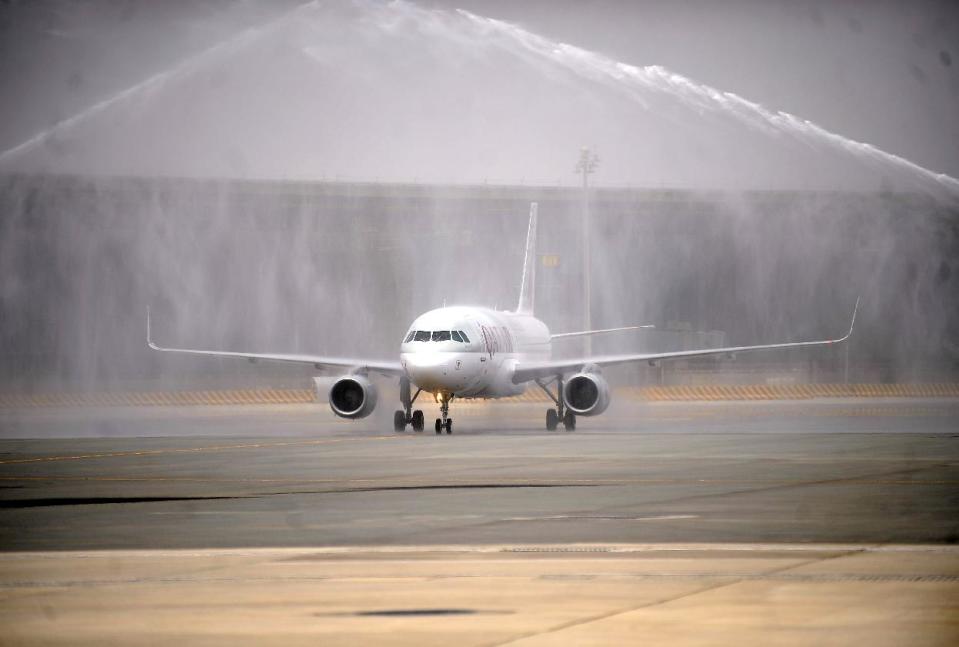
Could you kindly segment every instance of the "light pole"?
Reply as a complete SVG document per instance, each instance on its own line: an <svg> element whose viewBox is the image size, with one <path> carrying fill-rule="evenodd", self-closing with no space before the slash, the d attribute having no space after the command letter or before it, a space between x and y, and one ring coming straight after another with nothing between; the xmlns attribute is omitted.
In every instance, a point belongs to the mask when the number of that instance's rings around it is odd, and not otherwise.
<svg viewBox="0 0 959 647"><path fill-rule="evenodd" d="M582 227L583 261L583 290L584 330L591 330L591 269L590 246L590 220L589 199L588 176L596 171L599 161L598 156L586 147L582 147L575 171L582 176ZM591 336L587 335L585 339L585 352L588 357L591 353Z"/></svg>

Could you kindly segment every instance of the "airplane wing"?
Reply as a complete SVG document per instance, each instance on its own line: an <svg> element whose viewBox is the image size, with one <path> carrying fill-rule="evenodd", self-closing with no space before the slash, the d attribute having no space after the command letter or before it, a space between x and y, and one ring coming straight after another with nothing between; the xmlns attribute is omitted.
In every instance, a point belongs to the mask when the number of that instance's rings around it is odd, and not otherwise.
<svg viewBox="0 0 959 647"><path fill-rule="evenodd" d="M155 351L208 356L242 358L254 363L261 360L306 364L310 364L319 369L336 369L349 371L364 370L371 371L389 376L401 376L406 373L399 361L372 360L353 358L341 358L300 354L269 354L161 347L152 340L149 310L147 316L147 345Z"/></svg>
<svg viewBox="0 0 959 647"><path fill-rule="evenodd" d="M609 366L626 363L646 361L653 362L664 360L717 355L732 355L738 353L767 350L799 348L830 345L845 342L851 336L860 300L857 300L849 329L845 336L835 339L812 341L746 346L705 349L659 353L645 353L599 356L583 358L520 363L516 366L512 380L516 384L540 378L552 377L558 374L582 370L586 365Z"/></svg>

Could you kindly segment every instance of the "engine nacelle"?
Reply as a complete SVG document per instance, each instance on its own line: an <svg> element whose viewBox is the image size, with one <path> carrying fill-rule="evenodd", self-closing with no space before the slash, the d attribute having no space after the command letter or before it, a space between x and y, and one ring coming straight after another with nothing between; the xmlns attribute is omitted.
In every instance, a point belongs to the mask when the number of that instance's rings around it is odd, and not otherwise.
<svg viewBox="0 0 959 647"><path fill-rule="evenodd" d="M603 413L608 407L610 400L610 389L604 377L599 372L583 372L572 376L566 380L563 390L563 395L567 408L575 414L583 416L594 416Z"/></svg>
<svg viewBox="0 0 959 647"><path fill-rule="evenodd" d="M336 379L330 388L328 399L332 411L338 416L351 419L355 419L367 417L374 411L377 400L377 388L365 375L352 374Z"/></svg>

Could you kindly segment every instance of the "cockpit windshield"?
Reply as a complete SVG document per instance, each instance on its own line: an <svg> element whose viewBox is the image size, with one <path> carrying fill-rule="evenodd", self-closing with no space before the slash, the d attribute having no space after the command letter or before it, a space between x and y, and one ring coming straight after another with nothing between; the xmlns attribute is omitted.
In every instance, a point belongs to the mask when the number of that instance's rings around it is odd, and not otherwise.
<svg viewBox="0 0 959 647"><path fill-rule="evenodd" d="M435 342L454 341L460 343L469 343L469 339L464 331L451 331L447 330L433 331L413 330L408 333L403 343L418 342Z"/></svg>

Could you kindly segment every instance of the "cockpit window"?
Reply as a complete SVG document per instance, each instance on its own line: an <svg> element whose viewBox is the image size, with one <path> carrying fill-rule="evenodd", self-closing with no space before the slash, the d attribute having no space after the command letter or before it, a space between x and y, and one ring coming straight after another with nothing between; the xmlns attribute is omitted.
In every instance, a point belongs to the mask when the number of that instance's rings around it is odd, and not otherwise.
<svg viewBox="0 0 959 647"><path fill-rule="evenodd" d="M412 341L421 342L427 342L431 341L435 342L452 341L463 343L469 343L469 339L464 331L450 331L446 330L438 331L432 331L414 330L409 332L403 343L408 343Z"/></svg>

